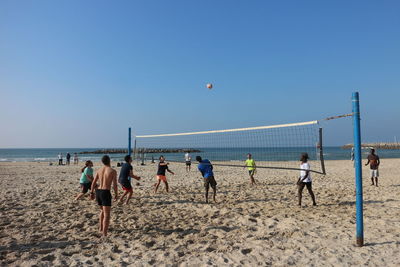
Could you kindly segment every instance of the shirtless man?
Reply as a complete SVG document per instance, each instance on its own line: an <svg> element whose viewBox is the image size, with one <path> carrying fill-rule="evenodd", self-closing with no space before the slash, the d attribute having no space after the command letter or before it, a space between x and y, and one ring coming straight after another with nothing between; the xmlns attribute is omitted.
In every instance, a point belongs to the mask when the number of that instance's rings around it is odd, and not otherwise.
<svg viewBox="0 0 400 267"><path fill-rule="evenodd" d="M185 156L186 172L190 172L191 166L191 156L189 152L188 151L185 155Z"/></svg>
<svg viewBox="0 0 400 267"><path fill-rule="evenodd" d="M99 222L99 229L103 236L107 236L108 226L109 228L111 206L112 198L110 190L112 185L115 193L115 200L119 199L118 198L117 177L117 170L112 169L110 165L110 158L107 154L102 157L102 163L105 165L99 170L98 170L92 183L91 190L92 195L96 187L97 182L99 182L99 186L96 190L96 199L100 207Z"/></svg>
<svg viewBox="0 0 400 267"><path fill-rule="evenodd" d="M375 154L375 149L371 149L370 152L370 153L367 158L367 163L364 165L367 166L368 164L370 165L371 179L372 184L371 182L372 187L374 185L378 186L379 169L380 161L379 156ZM374 177L375 179L375 185L374 182Z"/></svg>

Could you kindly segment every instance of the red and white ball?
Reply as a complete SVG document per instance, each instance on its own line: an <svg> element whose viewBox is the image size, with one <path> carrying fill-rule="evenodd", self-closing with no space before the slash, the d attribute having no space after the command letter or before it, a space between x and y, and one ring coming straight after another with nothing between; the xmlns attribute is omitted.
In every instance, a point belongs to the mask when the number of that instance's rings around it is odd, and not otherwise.
<svg viewBox="0 0 400 267"><path fill-rule="evenodd" d="M206 86L207 88L211 90L213 87L214 86L210 83L209 82Z"/></svg>

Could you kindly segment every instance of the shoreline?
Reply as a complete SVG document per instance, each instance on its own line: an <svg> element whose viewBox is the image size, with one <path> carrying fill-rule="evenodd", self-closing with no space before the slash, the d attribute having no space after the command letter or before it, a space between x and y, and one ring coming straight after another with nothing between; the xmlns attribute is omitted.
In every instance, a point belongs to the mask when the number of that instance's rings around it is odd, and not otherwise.
<svg viewBox="0 0 400 267"><path fill-rule="evenodd" d="M55 160L0 160L0 164L3 163L47 163L47 164L51 163L54 165L58 165L58 159L53 159ZM352 161L349 159L324 159L324 162L335 161ZM380 159L386 160L389 159L400 159L400 155L399 157L381 157L380 155ZM212 162L239 162L236 160L227 161L225 160L212 160ZM115 158L111 158L111 162L121 162L125 161L121 155L120 161L116 161ZM101 158L95 159L91 158L87 158L94 162L100 163L101 162ZM176 161L171 161L165 160L168 162L181 164L179 163L185 163L185 161L184 160L180 162ZM79 164L84 163L87 159L83 160L79 159ZM259 162L281 162L279 161L256 161ZM283 162L298 162L298 160L294 160L292 161L280 161ZM151 160L147 159L145 162L146 164L146 161L149 165ZM71 160L70 166L73 166L73 160ZM320 162L315 160L310 160L314 162ZM64 163L62 166L69 166ZM361 159L366 160L366 156ZM192 165L195 161L196 160L192 160ZM155 159L155 163L159 160Z"/></svg>

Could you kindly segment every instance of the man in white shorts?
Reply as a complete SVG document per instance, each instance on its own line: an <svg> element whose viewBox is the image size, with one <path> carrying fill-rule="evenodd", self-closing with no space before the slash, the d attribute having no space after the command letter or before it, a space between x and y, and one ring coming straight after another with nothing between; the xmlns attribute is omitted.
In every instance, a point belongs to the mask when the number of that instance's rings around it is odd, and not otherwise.
<svg viewBox="0 0 400 267"><path fill-rule="evenodd" d="M365 165L366 167L369 163L370 167L371 177L371 185L374 185L378 186L378 182L379 172L378 167L379 169L380 161L379 156L375 154L375 149L371 149L370 153L367 158L368 161L367 162ZM375 179L375 185L374 183L374 177Z"/></svg>

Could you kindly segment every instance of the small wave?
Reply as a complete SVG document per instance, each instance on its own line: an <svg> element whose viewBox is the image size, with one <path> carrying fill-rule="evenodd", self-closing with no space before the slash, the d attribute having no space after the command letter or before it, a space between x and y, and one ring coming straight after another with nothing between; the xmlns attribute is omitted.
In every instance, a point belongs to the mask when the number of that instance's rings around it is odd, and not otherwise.
<svg viewBox="0 0 400 267"><path fill-rule="evenodd" d="M11 160L4 158L0 158L0 162L7 162Z"/></svg>
<svg viewBox="0 0 400 267"><path fill-rule="evenodd" d="M55 159L45 158L34 158L34 161L46 161L53 160Z"/></svg>

